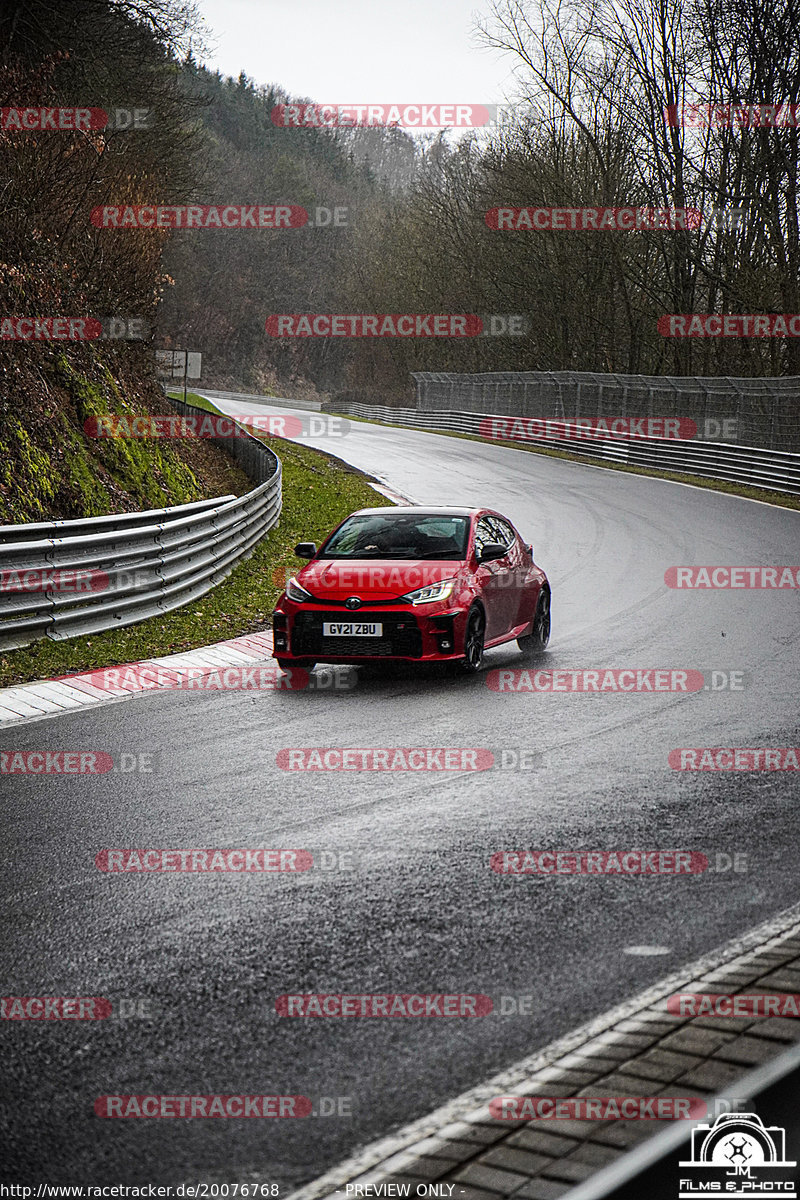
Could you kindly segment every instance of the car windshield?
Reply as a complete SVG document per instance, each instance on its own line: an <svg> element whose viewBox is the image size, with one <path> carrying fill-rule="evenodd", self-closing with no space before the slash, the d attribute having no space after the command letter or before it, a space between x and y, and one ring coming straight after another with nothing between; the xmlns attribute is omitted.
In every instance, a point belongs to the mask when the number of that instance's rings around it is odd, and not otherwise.
<svg viewBox="0 0 800 1200"><path fill-rule="evenodd" d="M403 559L446 559L461 560L465 559L470 519L466 516L392 514L390 510L386 515L352 516L328 540L319 551L319 557L327 559L360 558Z"/></svg>

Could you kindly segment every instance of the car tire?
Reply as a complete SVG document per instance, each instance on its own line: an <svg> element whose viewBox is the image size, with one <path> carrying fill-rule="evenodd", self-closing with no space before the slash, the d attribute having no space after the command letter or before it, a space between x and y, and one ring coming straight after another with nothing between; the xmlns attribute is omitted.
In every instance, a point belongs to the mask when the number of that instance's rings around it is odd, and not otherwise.
<svg viewBox="0 0 800 1200"><path fill-rule="evenodd" d="M526 655L534 655L544 650L549 643L551 627L551 597L548 588L543 588L540 593L532 624L531 633L517 639L518 648Z"/></svg>
<svg viewBox="0 0 800 1200"><path fill-rule="evenodd" d="M470 675L479 672L483 665L485 631L486 625L484 611L477 605L473 605L468 614L465 628L464 649L464 657L460 663L462 670Z"/></svg>
<svg viewBox="0 0 800 1200"><path fill-rule="evenodd" d="M280 669L287 672L294 668L299 669L312 670L316 664L316 660L306 659L289 659L279 657L275 658Z"/></svg>

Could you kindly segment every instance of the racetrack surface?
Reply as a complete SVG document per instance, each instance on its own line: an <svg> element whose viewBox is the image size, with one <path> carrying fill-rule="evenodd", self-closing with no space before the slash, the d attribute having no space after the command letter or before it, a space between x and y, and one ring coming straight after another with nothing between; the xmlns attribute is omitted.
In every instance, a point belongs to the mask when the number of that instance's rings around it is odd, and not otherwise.
<svg viewBox="0 0 800 1200"><path fill-rule="evenodd" d="M553 589L553 637L542 668L656 667L745 672L743 690L678 694L502 694L489 689L486 678L414 670L359 672L352 690L152 694L4 730L0 748L156 754L155 774L6 778L6 828L11 864L2 881L6 936L3 995L100 996L148 1000L150 1017L89 1022L0 1021L9 1084L3 1101L4 1179L100 1184L258 1179L288 1188L312 1178L356 1148L421 1114L798 899L796 774L769 772L720 774L673 771L666 756L680 746L790 746L797 743L798 590L682 591L666 588L663 572L675 564L800 564L800 514L706 490L466 440L353 422L346 437L314 442L420 503L487 505L507 514L532 545ZM288 875L105 875L93 863L102 847L300 847L352 854L352 869ZM492 852L525 849L679 849L747 855L747 871L671 877L505 877L488 868ZM314 992L478 993L533 996L532 1015L463 1019L285 1018L274 1012L277 995ZM349 1097L353 1115L303 1120L102 1120L92 1113L95 1096L233 1093ZM282 747L448 746L537 751L536 769L480 772L284 772L274 761ZM487 653L487 669L525 666L513 645ZM663 946L661 956L631 956L626 947ZM251 404L228 401L226 411L254 411Z"/></svg>

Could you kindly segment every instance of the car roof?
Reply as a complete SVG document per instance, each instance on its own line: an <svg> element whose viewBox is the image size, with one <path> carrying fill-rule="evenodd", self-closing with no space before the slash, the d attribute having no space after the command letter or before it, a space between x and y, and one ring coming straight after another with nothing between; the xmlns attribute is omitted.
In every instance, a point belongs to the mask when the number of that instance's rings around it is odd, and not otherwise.
<svg viewBox="0 0 800 1200"><path fill-rule="evenodd" d="M479 509L455 506L400 506L365 508L352 513L351 516L358 516L365 515L414 514L420 516L468 516L484 510Z"/></svg>

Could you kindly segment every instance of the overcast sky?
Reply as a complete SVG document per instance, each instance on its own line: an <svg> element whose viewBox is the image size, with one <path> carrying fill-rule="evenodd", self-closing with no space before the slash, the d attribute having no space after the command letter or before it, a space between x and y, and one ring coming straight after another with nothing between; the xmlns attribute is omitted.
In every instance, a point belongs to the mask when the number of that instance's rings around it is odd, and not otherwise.
<svg viewBox="0 0 800 1200"><path fill-rule="evenodd" d="M480 46L473 31L474 16L488 15L488 0L347 0L199 0L199 7L211 31L213 48L203 64L235 78L242 70L259 85L277 83L293 96L308 97L319 103L501 103L512 93L511 58Z"/></svg>

